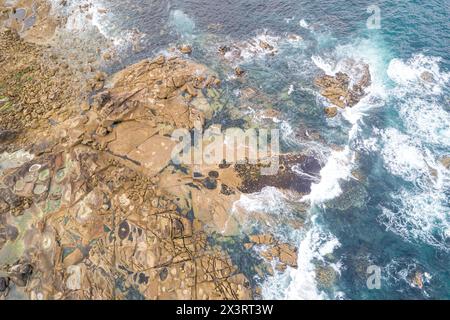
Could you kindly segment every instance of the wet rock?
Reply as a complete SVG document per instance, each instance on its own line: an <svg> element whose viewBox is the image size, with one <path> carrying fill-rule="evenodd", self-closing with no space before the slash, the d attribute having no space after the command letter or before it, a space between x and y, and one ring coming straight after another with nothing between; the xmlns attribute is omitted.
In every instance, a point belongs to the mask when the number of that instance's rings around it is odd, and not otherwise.
<svg viewBox="0 0 450 320"><path fill-rule="evenodd" d="M161 281L165 281L167 279L168 275L168 270L167 268L163 268L159 273L159 277Z"/></svg>
<svg viewBox="0 0 450 320"><path fill-rule="evenodd" d="M221 184L221 193L225 195L233 195L237 193L232 189L232 188L225 184Z"/></svg>
<svg viewBox="0 0 450 320"><path fill-rule="evenodd" d="M332 118L336 116L337 116L338 112L337 107L328 107L324 109L325 111L325 113L328 118Z"/></svg>
<svg viewBox="0 0 450 320"><path fill-rule="evenodd" d="M104 60L107 61L111 60L112 57L110 53L109 52L105 52L102 57L103 57Z"/></svg>
<svg viewBox="0 0 450 320"><path fill-rule="evenodd" d="M245 73L246 72L239 67L236 67L234 71L236 76L240 77L244 75Z"/></svg>
<svg viewBox="0 0 450 320"><path fill-rule="evenodd" d="M13 241L15 241L17 238L19 234L19 232L17 228L13 226L9 225L5 227L5 233L8 240Z"/></svg>
<svg viewBox="0 0 450 320"><path fill-rule="evenodd" d="M434 77L432 73L428 71L424 71L420 76L423 81L428 82L432 82L434 81Z"/></svg>
<svg viewBox="0 0 450 320"><path fill-rule="evenodd" d="M191 54L192 52L192 47L188 45L183 45L179 47L180 52L184 54Z"/></svg>
<svg viewBox="0 0 450 320"><path fill-rule="evenodd" d="M20 263L15 265L9 270L9 274L11 279L17 286L21 287L25 287L27 284L33 272L33 267L31 264L27 263Z"/></svg>
<svg viewBox="0 0 450 320"><path fill-rule="evenodd" d="M7 288L8 290L9 284L9 278L7 277L0 277L0 293L6 292Z"/></svg>
<svg viewBox="0 0 450 320"><path fill-rule="evenodd" d="M9 211L10 207L9 203L4 200L0 198L0 215L5 213Z"/></svg>
<svg viewBox="0 0 450 320"><path fill-rule="evenodd" d="M316 270L316 278L318 282L322 288L331 288L335 282L337 278L337 276L336 271L332 268L331 267L317 266L315 272Z"/></svg>
<svg viewBox="0 0 450 320"><path fill-rule="evenodd" d="M231 51L231 48L225 45L221 45L223 46L220 46L218 50L220 54L224 55L228 52Z"/></svg>
<svg viewBox="0 0 450 320"><path fill-rule="evenodd" d="M271 51L274 50L274 47L268 43L269 42L263 41L261 40L259 43L259 44L262 49Z"/></svg>
<svg viewBox="0 0 450 320"><path fill-rule="evenodd" d="M262 175L261 172L263 165L241 164L236 164L235 169L237 173L242 180L239 190L244 193L252 193L261 191L264 187L271 186L281 189L294 191L302 194L306 194L310 192L312 183L317 182L320 176L321 165L318 160L312 157L299 154L287 154L279 156L278 170L276 170L276 174L270 175Z"/></svg>
<svg viewBox="0 0 450 320"><path fill-rule="evenodd" d="M120 239L123 240L127 238L130 232L130 228L128 222L126 221L122 221L119 226L119 229L118 234Z"/></svg>
<svg viewBox="0 0 450 320"><path fill-rule="evenodd" d="M371 77L368 64L358 65L354 62L349 62L352 66L357 65L356 68L358 74L353 76L358 79L351 81L349 74L342 72L337 72L334 76L324 75L316 78L315 83L321 90L321 95L328 99L332 103L336 106L341 108L352 107L358 103L365 95L365 90L371 83Z"/></svg>
<svg viewBox="0 0 450 320"><path fill-rule="evenodd" d="M11 140L15 139L17 136L17 132L10 130L0 130L0 143L4 143Z"/></svg>

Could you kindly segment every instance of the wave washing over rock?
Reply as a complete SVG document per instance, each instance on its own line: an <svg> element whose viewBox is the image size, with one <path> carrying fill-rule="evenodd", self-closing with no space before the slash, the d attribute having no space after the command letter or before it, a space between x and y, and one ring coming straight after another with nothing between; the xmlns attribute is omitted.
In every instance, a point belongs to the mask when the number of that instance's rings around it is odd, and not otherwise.
<svg viewBox="0 0 450 320"><path fill-rule="evenodd" d="M244 18L245 4L197 4L179 0L169 4L153 3L144 6L137 1L45 0L6 0L0 4L0 299L289 299L423 299L448 297L449 229L449 127L447 58L422 52L404 53L383 30L353 30L357 18L339 3L323 2L342 18L319 12L311 2L248 4L253 16ZM228 136L220 140L221 132L236 133L279 129L279 150L251 162L252 147L236 144ZM222 151L232 145L232 152L245 151L244 161L221 159L217 163L197 162L196 153L219 146ZM380 268L382 289L372 291L366 284L370 267ZM262 175L266 160L277 157L279 169L275 175ZM194 141L180 149L176 135L182 131ZM353 14L367 10L356 3ZM436 42L436 52L443 52Z"/></svg>

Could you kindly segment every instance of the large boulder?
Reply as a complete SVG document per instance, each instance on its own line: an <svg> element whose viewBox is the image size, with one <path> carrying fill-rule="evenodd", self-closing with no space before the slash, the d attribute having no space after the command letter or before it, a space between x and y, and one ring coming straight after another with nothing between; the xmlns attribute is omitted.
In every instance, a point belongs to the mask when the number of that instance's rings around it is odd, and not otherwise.
<svg viewBox="0 0 450 320"><path fill-rule="evenodd" d="M371 85L371 77L368 65L363 63L357 63L354 61L348 61L346 64L346 72L338 72L334 75L323 75L316 78L315 83L321 90L321 95L328 99L333 105L341 108L352 107L358 103L366 94L365 90ZM328 112L327 115L331 113Z"/></svg>

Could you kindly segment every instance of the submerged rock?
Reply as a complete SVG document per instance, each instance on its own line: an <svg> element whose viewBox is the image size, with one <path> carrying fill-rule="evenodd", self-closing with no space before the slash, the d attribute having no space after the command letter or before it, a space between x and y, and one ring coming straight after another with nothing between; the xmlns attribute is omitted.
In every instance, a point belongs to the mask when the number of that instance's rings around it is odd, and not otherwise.
<svg viewBox="0 0 450 320"><path fill-rule="evenodd" d="M276 174L272 175L261 175L261 171L262 165L242 164L236 164L235 167L238 174L243 181L239 188L243 193L252 193L260 191L266 186L270 186L285 190L294 191L303 194L308 194L311 190L311 185L320 178L321 165L318 160L310 156L299 154L287 154L279 156L279 166Z"/></svg>
<svg viewBox="0 0 450 320"><path fill-rule="evenodd" d="M447 169L450 169L450 156L446 156L444 157L439 161L443 164L442 165Z"/></svg>

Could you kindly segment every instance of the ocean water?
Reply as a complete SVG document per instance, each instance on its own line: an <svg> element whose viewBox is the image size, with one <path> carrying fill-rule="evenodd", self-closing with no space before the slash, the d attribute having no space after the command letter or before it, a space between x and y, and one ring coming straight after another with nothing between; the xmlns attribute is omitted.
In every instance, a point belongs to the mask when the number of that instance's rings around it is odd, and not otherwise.
<svg viewBox="0 0 450 320"><path fill-rule="evenodd" d="M232 103L228 108L238 108L238 96L244 85L233 80L231 67L238 64L247 72L247 82L269 97L271 107L280 112L277 123L282 132L282 151L299 151L311 153L322 162L321 180L314 180L311 195L297 199L286 199L279 191L268 188L258 194L246 196L237 205L253 210L262 210L278 222L275 226L256 226L249 220L249 227L271 232L298 247L298 268L276 273L268 278L254 278L262 288L262 299L450 299L450 172L438 161L445 155L450 155L450 23L450 5L448 0L412 1L381 0L376 3L380 11L381 23L379 29L368 29L371 1L237 0L175 0L171 1L129 0L96 1L91 10L93 18L87 21L74 9L88 0L70 0L64 10L70 17L67 27L76 32L87 33L93 25L113 43L121 58L120 63L105 67L112 72L138 60L164 52L171 46L188 42L195 48L191 58L209 66L220 74ZM326 119L322 113L326 103L313 83L316 76L322 72L332 74L344 68L342 61L349 58L368 63L372 77L372 83L365 98L333 119ZM274 56L263 54L256 46L246 45L240 60L225 65L216 52L220 45L250 43L262 38L279 50ZM368 266L379 266L381 274L380 288L368 289ZM286 221L296 216L303 217L305 226L300 229L292 228ZM237 122L219 114L215 120L228 127ZM312 204L306 218L296 210L304 202ZM305 134L319 134L321 139L302 139ZM302 41L293 41L291 34L301 35ZM429 82L421 78L424 72L432 76ZM98 13L98 8L108 8L108 14ZM355 171L365 178L359 181L355 178ZM132 47L138 41L139 51Z"/></svg>

